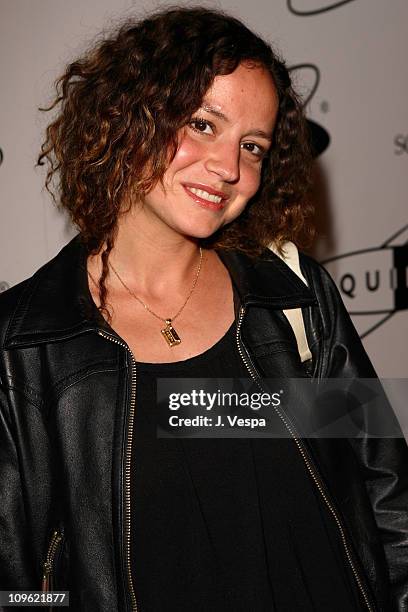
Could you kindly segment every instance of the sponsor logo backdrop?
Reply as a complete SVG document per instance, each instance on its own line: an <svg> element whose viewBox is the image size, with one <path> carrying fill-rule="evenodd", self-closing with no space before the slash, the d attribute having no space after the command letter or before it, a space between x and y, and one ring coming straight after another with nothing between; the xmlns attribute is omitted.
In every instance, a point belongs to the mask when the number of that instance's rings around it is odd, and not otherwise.
<svg viewBox="0 0 408 612"><path fill-rule="evenodd" d="M408 4L405 0L342 0L283 0L246 2L242 0L220 0L216 5L241 17L253 28L272 41L287 59L312 124L317 156L315 174L320 238L314 255L326 264L336 281L343 298L379 374L385 377L406 377L408 373L408 351L406 337L408 298L407 202L408 126L406 106L408 79L406 71ZM127 16L142 14L146 9L162 5L126 0L72 0L68 3L58 0L17 0L2 5L0 36L2 99L0 114L0 292L29 276L76 233L61 213L57 211L42 188L44 172L34 167L46 119L37 109L50 101L52 84L66 62L73 58L103 29Z"/></svg>

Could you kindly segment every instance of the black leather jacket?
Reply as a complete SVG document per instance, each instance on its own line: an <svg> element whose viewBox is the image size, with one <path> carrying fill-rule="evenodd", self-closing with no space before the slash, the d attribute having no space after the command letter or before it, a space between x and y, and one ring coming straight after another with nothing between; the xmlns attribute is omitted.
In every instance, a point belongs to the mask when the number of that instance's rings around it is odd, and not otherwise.
<svg viewBox="0 0 408 612"><path fill-rule="evenodd" d="M85 251L77 237L33 276L0 296L0 542L0 589L40 589L43 574L54 588L71 589L71 609L83 611L130 611L136 609L128 578L130 443L135 393L135 363L125 344L103 320L92 301L87 282ZM363 610L387 612L391 610L408 611L408 452L403 439L297 440L296 445L319 493L335 519L345 551L344 561L353 574L361 594ZM309 288L274 254L268 253L255 264L242 254L221 252L221 256L233 280L240 351L252 377L304 377L305 365L300 363L293 332L281 310L302 306L313 363L306 374L318 377L371 377L375 374L334 285L324 269L307 257L301 256L301 266L309 284Z"/></svg>

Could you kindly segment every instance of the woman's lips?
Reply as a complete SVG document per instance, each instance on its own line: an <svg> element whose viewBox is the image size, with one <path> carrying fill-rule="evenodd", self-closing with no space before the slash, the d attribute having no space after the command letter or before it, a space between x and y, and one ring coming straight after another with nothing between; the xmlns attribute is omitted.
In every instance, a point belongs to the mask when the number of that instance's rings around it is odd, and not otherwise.
<svg viewBox="0 0 408 612"><path fill-rule="evenodd" d="M187 194L192 199L198 204L203 207L211 210L218 211L222 210L224 208L228 198L226 195L221 192L214 190L210 188L205 188L201 185L183 184L183 188ZM222 197L221 201L217 202L212 201L204 198L197 194L192 192L191 189L203 191L213 196Z"/></svg>

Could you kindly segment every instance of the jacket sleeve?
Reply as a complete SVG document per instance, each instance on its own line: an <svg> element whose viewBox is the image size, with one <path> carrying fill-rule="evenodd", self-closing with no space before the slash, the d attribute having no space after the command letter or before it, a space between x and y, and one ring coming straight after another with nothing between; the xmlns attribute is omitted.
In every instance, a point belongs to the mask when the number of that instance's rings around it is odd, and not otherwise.
<svg viewBox="0 0 408 612"><path fill-rule="evenodd" d="M408 612L408 448L402 433L397 423L398 436L380 438L367 436L349 440L362 467L366 485L383 545L389 569L393 603L397 612ZM329 336L328 352L326 356L327 370L326 376L340 378L374 378L376 374L342 301L336 286L327 273L323 271L323 283L326 295L330 322L325 329ZM386 410L393 411L386 400L384 404ZM395 418L392 412L390 419Z"/></svg>
<svg viewBox="0 0 408 612"><path fill-rule="evenodd" d="M30 575L34 566L30 561L30 552L28 544L23 495L20 477L18 456L10 422L10 412L6 394L4 389L0 384L0 543L0 590L17 590L33 588L33 579ZM4 609L0 605L0 610Z"/></svg>

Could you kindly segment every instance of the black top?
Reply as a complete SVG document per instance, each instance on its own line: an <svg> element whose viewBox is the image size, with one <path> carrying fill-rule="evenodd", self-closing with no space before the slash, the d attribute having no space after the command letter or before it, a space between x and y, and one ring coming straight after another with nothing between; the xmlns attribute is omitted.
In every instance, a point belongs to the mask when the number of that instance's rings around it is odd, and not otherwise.
<svg viewBox="0 0 408 612"><path fill-rule="evenodd" d="M266 612L344 612L362 610L352 577L345 571L346 563L336 524L319 497L292 439L157 439L156 379L162 377L246 377L250 377L237 351L234 324L215 345L201 355L176 363L154 364L139 363L132 466L131 510L132 514L131 545L132 572L139 612ZM265 462L270 469L257 472L258 462ZM265 550L275 551L268 559Z"/></svg>

